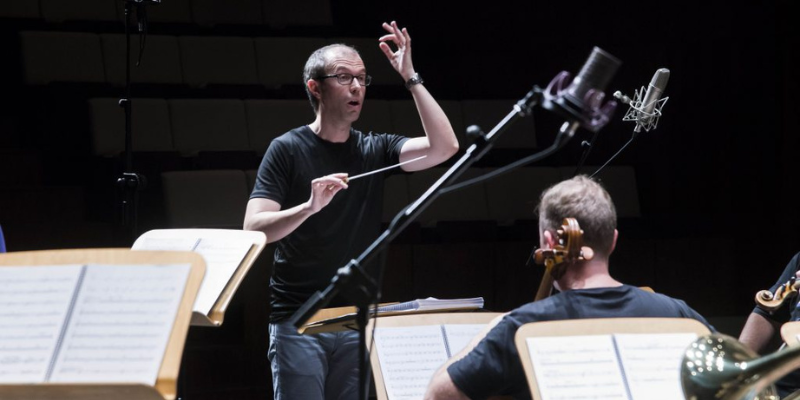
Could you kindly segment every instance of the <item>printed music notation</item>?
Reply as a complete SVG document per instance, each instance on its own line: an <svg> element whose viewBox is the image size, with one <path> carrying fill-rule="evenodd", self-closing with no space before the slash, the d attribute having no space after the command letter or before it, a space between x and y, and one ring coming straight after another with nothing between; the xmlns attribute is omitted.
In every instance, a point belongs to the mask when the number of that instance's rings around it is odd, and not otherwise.
<svg viewBox="0 0 800 400"><path fill-rule="evenodd" d="M4 321L0 326L0 383L35 383L44 381L54 351L58 342L58 333L67 315L76 285L80 276L82 266L77 265L51 267L0 267L0 305L0 317Z"/></svg>
<svg viewBox="0 0 800 400"><path fill-rule="evenodd" d="M13 284L4 286L0 294L0 310L28 315L23 318L11 319L0 328L0 383L84 382L101 383L106 382L155 384L158 373L191 267L187 265L115 265L7 267L0 268L0 279L7 275L14 275ZM38 298L34 290L26 295L26 287L47 288L50 298Z"/></svg>
<svg viewBox="0 0 800 400"><path fill-rule="evenodd" d="M375 328L375 341L382 375L389 400L412 400L421 399L433 374L453 355L459 352L486 325L480 324L447 324L443 325L423 325L419 326Z"/></svg>
<svg viewBox="0 0 800 400"><path fill-rule="evenodd" d="M628 400L623 378L618 366L615 349L611 335L598 336L538 337L527 338L528 346L540 392L543 399L553 400L560 399L589 399Z"/></svg>
<svg viewBox="0 0 800 400"><path fill-rule="evenodd" d="M251 241L210 237L144 237L134 243L133 250L157 250L180 251L193 251L201 254L206 262L206 272L193 307L194 311L204 315L208 315L218 298L253 245Z"/></svg>
<svg viewBox="0 0 800 400"><path fill-rule="evenodd" d="M445 324L443 327L448 347L450 357L454 356L467 347L474 337L484 329L486 325L482 324Z"/></svg>
<svg viewBox="0 0 800 400"><path fill-rule="evenodd" d="M445 341L440 325L428 325L426 326L382 328L375 328L375 341L383 377L387 392L390 399L404 400L421 399L432 375L448 358Z"/></svg>
<svg viewBox="0 0 800 400"><path fill-rule="evenodd" d="M685 349L697 336L691 332L671 334L629 334L543 337L530 337L526 339L539 391L543 400L589 399L604 400L679 399L683 396L679 378L681 358Z"/></svg>
<svg viewBox="0 0 800 400"><path fill-rule="evenodd" d="M690 333L677 333L675 334L618 334L614 336L632 399L638 399L669 400L682 398L683 393L680 383L680 364L684 352L691 342L697 339L697 335Z"/></svg>

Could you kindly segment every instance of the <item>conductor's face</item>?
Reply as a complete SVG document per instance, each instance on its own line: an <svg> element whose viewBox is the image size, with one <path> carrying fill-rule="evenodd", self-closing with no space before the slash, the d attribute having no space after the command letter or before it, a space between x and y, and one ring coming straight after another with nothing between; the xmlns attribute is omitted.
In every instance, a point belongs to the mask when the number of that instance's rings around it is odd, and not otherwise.
<svg viewBox="0 0 800 400"><path fill-rule="evenodd" d="M320 110L328 119L351 123L355 122L358 118L362 109L366 91L366 87L371 79L366 74L366 69L360 57L355 53L346 49L337 48L331 50L328 55L328 67L326 76L318 78L320 85Z"/></svg>

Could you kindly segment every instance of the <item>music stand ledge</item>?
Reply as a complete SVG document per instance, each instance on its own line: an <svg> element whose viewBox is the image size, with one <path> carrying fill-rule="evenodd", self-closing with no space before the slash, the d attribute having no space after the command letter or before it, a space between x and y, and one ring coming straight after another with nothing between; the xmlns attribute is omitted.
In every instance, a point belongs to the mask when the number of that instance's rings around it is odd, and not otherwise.
<svg viewBox="0 0 800 400"><path fill-rule="evenodd" d="M154 386L138 383L99 383L53 384L49 383L33 384L0 384L0 398L7 399L48 400L171 400L177 397L177 381L182 353L191 318L192 307L205 272L205 262L200 255L192 252L164 251L132 251L128 249L73 249L20 252L0 254L0 269L4 266L27 266L80 264L123 265L148 264L191 264L190 271L176 315Z"/></svg>
<svg viewBox="0 0 800 400"><path fill-rule="evenodd" d="M298 329L298 333L303 334L313 334L329 332L337 332L347 330L358 330L356 318L357 310L355 306L340 307L321 309L310 318L307 323ZM477 314L486 314L476 307L465 307L461 308L452 308L380 312L375 317L382 318L400 316L418 316L426 314L459 313L479 312ZM382 303L378 306L385 306L399 303L393 302L391 303Z"/></svg>

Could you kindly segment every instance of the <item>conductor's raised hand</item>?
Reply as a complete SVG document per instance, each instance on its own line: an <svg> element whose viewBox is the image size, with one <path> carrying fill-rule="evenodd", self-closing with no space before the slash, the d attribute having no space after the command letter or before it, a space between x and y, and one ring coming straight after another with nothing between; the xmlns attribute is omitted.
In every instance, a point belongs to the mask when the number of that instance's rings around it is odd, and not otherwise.
<svg viewBox="0 0 800 400"><path fill-rule="evenodd" d="M307 204L311 212L315 213L317 212L329 204L333 198L340 190L349 188L346 181L348 175L345 173L337 173L314 179L311 183L311 194Z"/></svg>
<svg viewBox="0 0 800 400"><path fill-rule="evenodd" d="M396 22L392 21L391 23L383 23L382 27L389 33L379 38L379 46L390 62L393 67L402 77L404 82L411 78L415 74L411 56L411 39L406 28L399 28ZM392 42L397 49L393 51L388 42Z"/></svg>

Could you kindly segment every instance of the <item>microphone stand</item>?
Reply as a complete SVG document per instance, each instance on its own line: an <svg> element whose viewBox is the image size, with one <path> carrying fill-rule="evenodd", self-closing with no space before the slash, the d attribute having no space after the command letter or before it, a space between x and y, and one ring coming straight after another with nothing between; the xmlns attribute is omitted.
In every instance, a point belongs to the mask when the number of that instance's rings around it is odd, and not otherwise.
<svg viewBox="0 0 800 400"><path fill-rule="evenodd" d="M413 203L397 214L384 232L356 259L351 260L347 265L339 269L328 287L321 292L314 293L291 318L290 322L299 329L320 309L324 307L339 293L355 304L357 311L356 319L359 335L359 391L360 399L367 399L368 356L365 331L368 320L369 305L375 302L379 288L375 281L367 275L362 266L368 262L406 227L441 194L441 189L452 183L468 168L490 150L497 138L510 124L518 118L530 115L534 106L538 105L542 100L544 91L535 85L530 92L513 106L513 110L505 117L486 136L482 135L466 150L465 154L424 193ZM574 133L579 123L570 123L569 133Z"/></svg>
<svg viewBox="0 0 800 400"><path fill-rule="evenodd" d="M118 228L125 240L126 245L133 243L137 233L137 219L139 192L145 188L147 180L144 175L134 172L132 166L132 117L131 96L130 37L129 26L131 22L130 17L134 3L136 4L140 21L140 27L146 26L146 18L144 8L149 1L157 4L161 0L123 0L125 4L124 8L125 22L126 52L125 87L124 97L119 100L119 105L124 108L125 118L125 135L124 170L121 176L117 178L116 185L121 193L119 224ZM140 45L140 57L142 49Z"/></svg>

